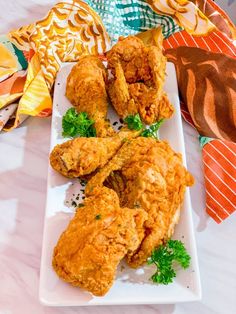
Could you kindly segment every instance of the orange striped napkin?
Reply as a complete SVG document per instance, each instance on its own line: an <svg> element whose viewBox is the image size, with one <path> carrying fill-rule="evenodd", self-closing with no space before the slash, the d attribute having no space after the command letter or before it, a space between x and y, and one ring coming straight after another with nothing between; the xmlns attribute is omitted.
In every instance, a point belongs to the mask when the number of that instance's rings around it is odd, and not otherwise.
<svg viewBox="0 0 236 314"><path fill-rule="evenodd" d="M236 158L236 143L220 140L210 140L204 145L203 150L203 159L205 175L206 195L206 209L208 214L218 223L220 223L234 212L236 208L236 168L235 164Z"/></svg>
<svg viewBox="0 0 236 314"><path fill-rule="evenodd" d="M202 148L203 163L204 167L206 195L206 211L217 223L221 223L225 219L235 212L236 208L236 143L228 141L214 139L206 137L200 136L200 141ZM181 111L184 118L191 126L195 127L190 114L182 101L181 104Z"/></svg>
<svg viewBox="0 0 236 314"><path fill-rule="evenodd" d="M236 44L235 37L236 31L235 27L223 10L221 10L212 0L206 1L193 1L213 24L213 28L204 34L195 35L185 30L175 33L165 40L164 46L168 60L174 62L177 70L178 82L181 99L181 106L182 114L186 121L196 128L201 136L200 141L202 148L206 193L206 211L217 223L221 223L225 219L235 212L236 208L236 88Z"/></svg>

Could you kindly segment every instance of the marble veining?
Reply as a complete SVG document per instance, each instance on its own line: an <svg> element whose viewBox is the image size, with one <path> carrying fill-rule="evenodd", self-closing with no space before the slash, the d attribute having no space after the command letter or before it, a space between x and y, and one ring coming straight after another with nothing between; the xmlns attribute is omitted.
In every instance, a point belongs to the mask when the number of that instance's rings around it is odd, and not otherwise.
<svg viewBox="0 0 236 314"><path fill-rule="evenodd" d="M25 121L22 126L12 132L0 134L0 314L102 314L189 314L211 314L215 313L226 314L236 314L236 270L235 266L236 260L235 240L236 236L235 214L219 225L206 215L204 209L205 196L201 157L201 150L199 145L197 132L184 122L184 128L187 162L188 168L196 178L196 182L191 191L193 214L202 283L203 301L190 303L170 305L158 305L120 306L81 308L72 307L52 308L41 305L38 299L39 272L41 252L46 191L51 118L30 118ZM43 17L48 10L56 1L44 0L22 0L8 1L0 0L0 18L1 32L5 32L15 27L21 26Z"/></svg>

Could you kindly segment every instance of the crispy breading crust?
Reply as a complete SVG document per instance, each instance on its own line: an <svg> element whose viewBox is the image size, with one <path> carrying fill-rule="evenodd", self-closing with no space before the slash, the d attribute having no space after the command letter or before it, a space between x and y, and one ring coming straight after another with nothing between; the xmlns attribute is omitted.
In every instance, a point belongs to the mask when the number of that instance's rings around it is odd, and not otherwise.
<svg viewBox="0 0 236 314"><path fill-rule="evenodd" d="M50 155L50 163L53 169L65 176L70 178L79 177L91 174L99 168L103 167L114 155L122 145L125 139L129 139L133 137L137 137L140 132L138 131L132 131L123 129L113 137L103 138L83 138L79 137L68 141L62 144L56 145L52 151Z"/></svg>
<svg viewBox="0 0 236 314"><path fill-rule="evenodd" d="M111 101L119 116L123 118L130 114L134 114L139 113L142 120L147 124L151 124L163 118L170 118L174 111L173 107L170 103L166 94L163 90L164 81L165 79L166 59L162 53L161 48L154 46L145 46L141 39L134 36L129 36L123 39L121 38L117 44L113 46L111 50L107 53L108 65L114 77L109 81L108 90Z"/></svg>
<svg viewBox="0 0 236 314"><path fill-rule="evenodd" d="M78 286L89 291L96 296L103 296L112 286L115 276L117 267L119 263L127 253L131 254L139 246L140 240L139 230L143 231L143 224L147 216L144 210L138 209L120 208L118 196L113 190L103 187L94 190L84 202L84 207L78 208L74 217L70 222L67 228L62 234L54 250L52 264L59 277L75 286Z"/></svg>
<svg viewBox="0 0 236 314"><path fill-rule="evenodd" d="M106 118L107 114L108 99L106 89L107 75L107 71L102 62L97 56L88 55L80 58L78 62L72 69L67 79L66 91L66 95L78 112L86 112L89 116L89 118L95 120L95 124L96 132L98 137L105 137L114 135L114 131L110 125Z"/></svg>
<svg viewBox="0 0 236 314"><path fill-rule="evenodd" d="M154 248L159 246L170 237L174 231L174 227L178 221L180 206L182 203L186 186L191 186L194 181L193 177L185 168L182 163L181 154L175 153L171 148L168 143L164 141L160 141L150 138L144 138L141 137L131 140L125 143L111 161L103 168L88 182L85 192L87 196L94 187L102 186L105 180L107 180L105 184L116 191L120 198L120 202L121 206L132 208L140 207L148 213L148 219L144 225L144 237L135 253L127 253L127 262L132 267L137 267L143 264L151 254Z"/></svg>

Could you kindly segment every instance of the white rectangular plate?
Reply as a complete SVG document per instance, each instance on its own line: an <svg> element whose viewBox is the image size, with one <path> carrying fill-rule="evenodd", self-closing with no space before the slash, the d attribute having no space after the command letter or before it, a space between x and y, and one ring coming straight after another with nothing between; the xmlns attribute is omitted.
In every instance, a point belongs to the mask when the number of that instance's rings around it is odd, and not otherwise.
<svg viewBox="0 0 236 314"><path fill-rule="evenodd" d="M145 266L137 270L130 269L124 262L118 270L115 283L109 292L103 297L95 297L79 288L73 287L58 278L51 265L53 249L56 244L59 237L66 227L74 212L74 207L70 207L73 200L77 203L82 201L84 187L80 185L79 179L71 180L66 178L55 172L49 165L48 176L47 199L45 218L45 222L41 263L40 284L40 299L43 304L54 306L110 305L133 304L162 304L193 301L201 299L201 290L197 257L192 220L190 194L188 188L186 192L182 208L180 221L175 230L174 238L179 239L184 242L187 249L191 256L191 264L188 270L177 269L177 276L172 284L166 285L158 285L154 284L150 281L150 277L155 268L151 266ZM175 112L174 116L163 124L160 131L160 138L168 140L173 149L182 153L184 162L186 164L183 132L175 70L173 64L167 63L167 76L165 85L165 89L171 101L175 108ZM73 64L67 63L62 68L58 74L55 84L51 136L51 151L56 144L66 141L61 135L62 116L71 105L65 96L66 80ZM112 124L119 120L111 107L108 115ZM116 128L121 124L118 121Z"/></svg>

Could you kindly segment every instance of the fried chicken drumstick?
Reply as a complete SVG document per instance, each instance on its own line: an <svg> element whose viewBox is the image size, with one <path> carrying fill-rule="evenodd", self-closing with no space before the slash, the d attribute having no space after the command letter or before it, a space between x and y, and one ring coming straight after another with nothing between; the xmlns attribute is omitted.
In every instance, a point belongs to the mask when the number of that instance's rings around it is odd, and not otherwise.
<svg viewBox="0 0 236 314"><path fill-rule="evenodd" d="M108 100L105 83L107 82L107 71L102 62L97 56L87 55L80 58L78 62L72 69L67 79L66 91L66 95L78 112L86 112L90 119L94 120L94 124L96 131L97 137L104 137L113 135L115 133L107 120L106 121Z"/></svg>
<svg viewBox="0 0 236 314"><path fill-rule="evenodd" d="M103 187L94 190L84 202L84 207L78 208L74 217L70 222L67 228L62 234L54 250L52 265L59 277L75 286L78 286L89 291L97 296L103 296L112 286L115 276L117 266L126 254L136 250L140 242L140 237L139 232L142 233L144 220L146 219L146 213L140 209L136 209L120 208L118 196L113 190Z"/></svg>
<svg viewBox="0 0 236 314"><path fill-rule="evenodd" d="M147 124L151 124L163 118L170 118L174 110L163 88L165 78L166 60L162 53L161 48L154 46L145 46L142 40L134 36L129 36L119 40L106 55L108 62L108 66L111 70L113 77L109 82L108 92L112 103L117 112L120 117L125 118L127 115L139 113L142 120Z"/></svg>
<svg viewBox="0 0 236 314"><path fill-rule="evenodd" d="M122 145L124 140L127 140L133 137L137 137L140 133L136 131L122 130L113 137L103 138L92 138L94 137L87 138L79 137L68 141L62 144L56 145L52 151L50 155L50 163L53 169L65 176L69 178L79 177L87 175L92 173L99 168L103 167L115 154Z"/></svg>
<svg viewBox="0 0 236 314"><path fill-rule="evenodd" d="M192 176L185 168L182 163L181 155L174 152L167 142L149 138L138 137L138 138L129 140L123 145L115 156L95 176L91 178L86 187L85 194L89 195L94 188L103 186L104 181L108 187L115 189L120 199L120 203L122 207L135 208L142 208L147 212L148 218L144 225L144 236L139 246L136 251L127 253L127 263L132 267L137 267L143 264L151 254L154 249L171 237L174 231L174 227L178 221L180 213L180 206L183 200L185 190L186 186L191 186L194 180Z"/></svg>

